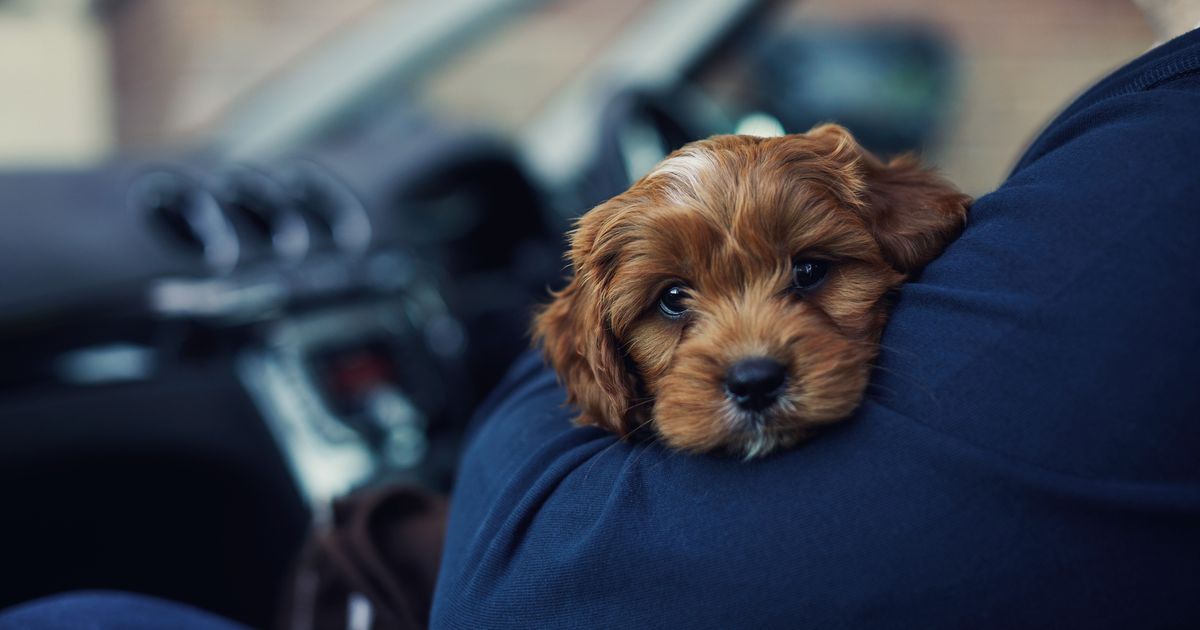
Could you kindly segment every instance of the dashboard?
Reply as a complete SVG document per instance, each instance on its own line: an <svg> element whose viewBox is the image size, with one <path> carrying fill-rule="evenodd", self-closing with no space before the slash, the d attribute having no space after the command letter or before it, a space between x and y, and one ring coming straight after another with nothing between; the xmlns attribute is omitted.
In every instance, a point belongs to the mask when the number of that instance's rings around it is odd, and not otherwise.
<svg viewBox="0 0 1200 630"><path fill-rule="evenodd" d="M529 312L561 274L561 226L509 146L485 135L422 123L361 135L356 139L270 160L229 163L194 154L133 159L86 171L11 173L0 176L0 206L9 209L0 243L0 481L12 510L0 524L5 539L27 541L5 550L6 568L27 578L0 583L0 606L57 590L101 586L157 593L264 626L286 569L310 522L334 497L367 483L404 481L448 491L469 412L528 343Z"/></svg>

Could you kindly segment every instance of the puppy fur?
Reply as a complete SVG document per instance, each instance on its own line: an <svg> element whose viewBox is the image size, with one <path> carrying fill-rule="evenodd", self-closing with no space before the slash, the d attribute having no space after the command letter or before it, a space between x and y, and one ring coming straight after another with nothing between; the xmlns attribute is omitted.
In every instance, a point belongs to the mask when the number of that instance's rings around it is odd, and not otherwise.
<svg viewBox="0 0 1200 630"><path fill-rule="evenodd" d="M781 137L717 136L682 147L627 191L584 214L569 237L573 279L534 317L533 334L579 411L578 424L601 426L625 438L636 433L659 436L668 446L689 452L726 451L752 458L798 443L818 427L848 417L862 399L894 290L944 249L962 230L970 199L907 156L885 163L861 148L844 128L825 124L806 133ZM750 357L769 357L785 366L786 379L775 405L752 413L735 405L724 384L730 365ZM829 266L824 280L810 291L794 290L793 267L797 260L821 260ZM665 288L685 286L687 314L677 319L665 317L657 306Z"/></svg>

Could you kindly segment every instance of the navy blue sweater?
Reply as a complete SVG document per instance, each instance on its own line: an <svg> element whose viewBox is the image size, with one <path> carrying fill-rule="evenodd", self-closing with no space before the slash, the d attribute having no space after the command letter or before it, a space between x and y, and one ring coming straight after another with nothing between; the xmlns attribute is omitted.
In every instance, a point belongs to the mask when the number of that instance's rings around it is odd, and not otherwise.
<svg viewBox="0 0 1200 630"><path fill-rule="evenodd" d="M914 283L907 284L884 338L885 349L869 397L855 417L799 448L757 461L674 454L655 444L618 442L601 430L572 427L554 376L532 354L520 362L483 410L461 468L433 613L434 628L661 627L696 628L890 627L1200 627L1200 179L1200 32L1192 32L1146 54L1103 81L1064 111L1034 143L1006 183L975 203L965 234Z"/></svg>

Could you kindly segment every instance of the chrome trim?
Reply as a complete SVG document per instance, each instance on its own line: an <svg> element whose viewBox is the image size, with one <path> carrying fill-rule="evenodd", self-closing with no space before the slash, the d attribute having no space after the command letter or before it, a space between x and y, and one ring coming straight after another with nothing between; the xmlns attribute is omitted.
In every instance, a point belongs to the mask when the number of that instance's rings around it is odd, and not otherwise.
<svg viewBox="0 0 1200 630"><path fill-rule="evenodd" d="M265 420L268 427L285 458L302 495L311 506L323 506L368 479L375 469L374 457L363 440L329 414L316 392L298 373L298 368L290 357L264 351L246 353L237 360L237 373Z"/></svg>
<svg viewBox="0 0 1200 630"><path fill-rule="evenodd" d="M404 470L419 464L426 452L426 418L401 389L386 383L367 394L365 416L375 429L382 430L385 439L373 443L330 408L310 364L310 358L328 348L351 347L357 343L389 336L405 343L417 342L426 322L441 315L442 303L400 298L375 303L344 307L279 321L270 327L261 346L242 353L237 362L237 373L261 413L285 458L304 497L314 507L326 505L333 498L345 494L383 470Z"/></svg>

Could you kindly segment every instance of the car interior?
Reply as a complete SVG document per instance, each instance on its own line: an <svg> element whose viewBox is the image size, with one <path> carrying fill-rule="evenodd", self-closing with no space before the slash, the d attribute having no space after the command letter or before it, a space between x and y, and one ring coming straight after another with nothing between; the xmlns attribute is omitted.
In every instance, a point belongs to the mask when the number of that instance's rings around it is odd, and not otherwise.
<svg viewBox="0 0 1200 630"><path fill-rule="evenodd" d="M887 152L921 148L933 135L956 82L952 54L941 35L917 26L891 24L844 31L809 31L777 17L786 2L763 0L639 0L615 28L557 82L529 98L528 112L490 127L456 117L437 83L466 57L488 58L492 45L554 3L544 0L390 3L320 44L244 96L200 137L150 151L120 152L86 166L7 168L0 175L0 433L0 477L5 503L0 520L0 608L59 591L86 588L123 589L185 602L258 627L271 625L283 583L308 530L332 499L364 485L403 482L449 492L471 413L518 355L529 348L529 315L564 278L564 234L579 213L621 191L676 147L714 133L799 131L838 116L870 147ZM890 88L868 94L830 87L855 84L847 76ZM92 12L119 11L127 3L97 2ZM478 84L476 104L488 108L487 85Z"/></svg>

